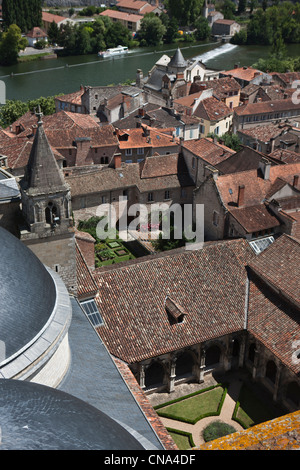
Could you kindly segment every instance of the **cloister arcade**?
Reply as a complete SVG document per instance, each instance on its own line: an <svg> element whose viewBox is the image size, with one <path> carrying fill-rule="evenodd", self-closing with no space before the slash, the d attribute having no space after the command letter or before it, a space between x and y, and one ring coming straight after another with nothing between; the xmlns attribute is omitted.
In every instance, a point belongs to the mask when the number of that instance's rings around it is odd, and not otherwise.
<svg viewBox="0 0 300 470"><path fill-rule="evenodd" d="M131 366L132 371L141 387L147 394L164 390L170 393L175 390L176 385L183 382L203 382L206 375L218 372L223 373L230 371L247 370L251 375L253 380L261 383L270 393L274 402L280 403L292 412L300 408L300 380L296 375L258 341L244 331L235 334L215 339L177 351L172 352L153 358L148 359Z"/></svg>

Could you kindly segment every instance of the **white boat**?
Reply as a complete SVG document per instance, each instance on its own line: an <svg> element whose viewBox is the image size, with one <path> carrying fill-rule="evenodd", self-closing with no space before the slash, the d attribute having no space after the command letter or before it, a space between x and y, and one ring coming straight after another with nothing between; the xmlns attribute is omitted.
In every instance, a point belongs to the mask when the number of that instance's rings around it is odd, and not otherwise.
<svg viewBox="0 0 300 470"><path fill-rule="evenodd" d="M129 47L120 45L115 48L110 48L105 51L102 51L98 52L98 56L104 58L111 57L119 55L126 53L128 53L128 48Z"/></svg>

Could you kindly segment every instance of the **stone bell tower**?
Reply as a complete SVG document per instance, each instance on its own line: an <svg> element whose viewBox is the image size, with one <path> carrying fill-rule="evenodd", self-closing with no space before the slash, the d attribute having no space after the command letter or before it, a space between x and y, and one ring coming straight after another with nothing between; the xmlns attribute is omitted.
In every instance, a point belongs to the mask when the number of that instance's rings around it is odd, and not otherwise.
<svg viewBox="0 0 300 470"><path fill-rule="evenodd" d="M20 186L22 202L22 212L25 226L20 228L20 238L38 257L42 262L60 275L71 293L76 292L76 268L75 245L75 233L72 222L71 211L71 197L69 187L64 180L63 172L59 167L45 133L40 108L36 114L38 119L37 128L28 162L26 168L24 177L20 182Z"/></svg>

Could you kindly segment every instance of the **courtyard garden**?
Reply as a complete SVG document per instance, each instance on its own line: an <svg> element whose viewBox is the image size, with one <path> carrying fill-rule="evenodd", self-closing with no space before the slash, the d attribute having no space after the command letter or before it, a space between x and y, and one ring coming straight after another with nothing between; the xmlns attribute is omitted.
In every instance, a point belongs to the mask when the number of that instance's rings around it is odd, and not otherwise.
<svg viewBox="0 0 300 470"><path fill-rule="evenodd" d="M98 223L101 219L100 217L92 217L85 221L79 221L78 226L78 231L83 231L88 233L96 240L95 247L95 266L96 268L126 261L130 260L135 258L135 255L130 251L126 245L118 236L118 231L115 239L111 239L107 238L104 240L99 239L96 228Z"/></svg>
<svg viewBox="0 0 300 470"><path fill-rule="evenodd" d="M222 410L227 393L227 385L223 384L218 384L178 398L174 400L163 403L154 407L157 413L162 419L166 418L175 422L171 426L167 425L166 428L180 450L186 450L195 447L196 429L202 429L199 432L204 443L235 432L241 429L246 429L256 424L270 420L282 415L285 411L273 407L262 397L244 383L242 383L237 401L232 407L230 424L224 421ZM201 420L209 417L213 419L204 421L206 424L201 427Z"/></svg>

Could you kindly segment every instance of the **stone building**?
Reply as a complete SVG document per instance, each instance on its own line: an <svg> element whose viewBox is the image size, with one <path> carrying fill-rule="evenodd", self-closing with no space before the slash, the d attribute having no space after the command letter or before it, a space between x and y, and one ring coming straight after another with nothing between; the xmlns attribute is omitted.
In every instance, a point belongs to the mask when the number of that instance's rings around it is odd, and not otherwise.
<svg viewBox="0 0 300 470"><path fill-rule="evenodd" d="M149 394L155 391L174 391L177 384L184 382L202 382L205 376L223 374L227 371L247 369L253 380L263 385L270 392L274 402L283 405L290 411L299 409L299 325L299 286L297 273L300 253L299 240L283 235L260 255L256 255L246 240L223 241L207 244L200 250L179 249L127 263L124 267L99 268L92 273L100 292L99 306L105 323L96 330L112 355L125 362L132 371L141 387Z"/></svg>
<svg viewBox="0 0 300 470"><path fill-rule="evenodd" d="M250 240L266 235L277 235L281 233L286 233L299 237L299 224L298 220L299 202L299 175L300 163L275 165L266 158L258 161L258 167L250 170L218 175L218 170L212 170L211 173L195 191L194 196L194 204L204 204L204 231L206 240L220 240L226 238L244 237ZM229 159L218 165L225 165Z"/></svg>
<svg viewBox="0 0 300 470"><path fill-rule="evenodd" d="M20 182L22 213L24 224L20 226L20 240L29 247L43 263L51 268L60 275L70 291L76 293L75 237L72 220L71 196L69 187L66 183L62 172L57 163L45 133L40 112L38 125L24 176Z"/></svg>
<svg viewBox="0 0 300 470"><path fill-rule="evenodd" d="M215 36L223 36L230 37L234 36L234 34L239 32L240 30L240 26L237 22L233 20L223 19L216 19L212 24L212 35Z"/></svg>

